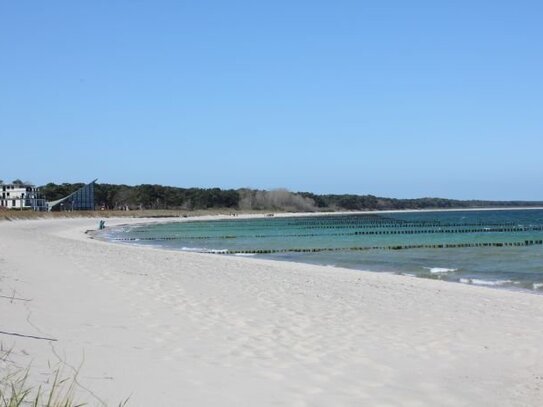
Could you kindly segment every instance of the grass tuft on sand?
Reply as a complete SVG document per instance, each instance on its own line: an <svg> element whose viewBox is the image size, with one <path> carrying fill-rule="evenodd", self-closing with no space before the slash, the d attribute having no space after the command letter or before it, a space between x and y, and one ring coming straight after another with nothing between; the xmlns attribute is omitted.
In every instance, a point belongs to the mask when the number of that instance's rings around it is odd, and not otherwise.
<svg viewBox="0 0 543 407"><path fill-rule="evenodd" d="M77 375L70 377L64 377L62 368L58 368L49 375L42 385L36 386L29 384L30 380L30 368L22 369L12 369L7 369L3 376L0 376L0 407L78 407L89 406L89 404L77 400L76 391L78 386L77 379ZM1 350L0 358L0 362L5 368L9 360L10 351ZM118 407L125 407L128 403L128 399L118 404ZM102 407L107 407L101 400L99 404Z"/></svg>
<svg viewBox="0 0 543 407"><path fill-rule="evenodd" d="M11 373L9 373L0 380L0 407L17 407L21 406L44 407L80 407L87 404L77 402L74 395L75 381L74 379L61 378L60 370L55 371L50 382L50 383L36 388L28 385L29 369Z"/></svg>

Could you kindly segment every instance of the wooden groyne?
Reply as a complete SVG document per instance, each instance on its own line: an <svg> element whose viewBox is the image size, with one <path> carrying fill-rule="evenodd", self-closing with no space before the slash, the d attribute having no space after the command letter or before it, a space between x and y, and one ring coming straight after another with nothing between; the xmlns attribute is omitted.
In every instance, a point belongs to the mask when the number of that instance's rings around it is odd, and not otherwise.
<svg viewBox="0 0 543 407"><path fill-rule="evenodd" d="M398 250L421 249L448 249L461 248L484 247L515 247L524 246L543 245L543 240L527 240L520 242L496 242L474 243L445 244L411 245L368 246L341 248L302 248L280 249L266 249L244 250L229 250L218 252L212 252L218 254L265 254L288 253L306 253L327 252L350 251L386 250Z"/></svg>
<svg viewBox="0 0 543 407"><path fill-rule="evenodd" d="M177 240L197 240L251 238L274 238L297 237L324 237L328 236L332 237L345 236L366 236L389 235L410 235L433 234L461 234L484 233L516 233L536 231L543 231L543 226L538 226L516 227L506 226L504 227L489 227L449 229L419 229L397 230L373 230L369 231L365 230L352 232L334 233L304 233L280 234L231 235L203 236L176 236L138 237L115 238L112 240L121 241L154 241Z"/></svg>

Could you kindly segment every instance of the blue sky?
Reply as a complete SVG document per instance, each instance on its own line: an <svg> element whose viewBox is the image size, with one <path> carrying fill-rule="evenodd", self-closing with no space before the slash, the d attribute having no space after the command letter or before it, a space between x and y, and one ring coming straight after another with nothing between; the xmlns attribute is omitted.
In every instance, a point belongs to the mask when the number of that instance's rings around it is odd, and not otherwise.
<svg viewBox="0 0 543 407"><path fill-rule="evenodd" d="M295 191L372 194L381 196L543 200L543 3L536 1L281 1L265 2L243 1L0 1L0 179L21 178L35 183L88 181L98 177L100 182L133 184L156 183L185 187L266 188L285 187Z"/></svg>

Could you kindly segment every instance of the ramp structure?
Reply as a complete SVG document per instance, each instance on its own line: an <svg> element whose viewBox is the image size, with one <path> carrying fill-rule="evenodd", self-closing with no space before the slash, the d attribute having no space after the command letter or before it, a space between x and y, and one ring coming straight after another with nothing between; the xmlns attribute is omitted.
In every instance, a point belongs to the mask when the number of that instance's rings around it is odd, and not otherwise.
<svg viewBox="0 0 543 407"><path fill-rule="evenodd" d="M94 189L97 179L96 179L69 195L58 200L50 202L47 202L48 211L81 210L94 210L95 206Z"/></svg>

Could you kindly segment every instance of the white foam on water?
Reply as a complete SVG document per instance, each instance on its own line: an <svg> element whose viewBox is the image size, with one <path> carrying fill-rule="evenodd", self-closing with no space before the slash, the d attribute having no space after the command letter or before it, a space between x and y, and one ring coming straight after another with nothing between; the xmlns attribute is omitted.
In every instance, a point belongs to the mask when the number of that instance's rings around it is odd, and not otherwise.
<svg viewBox="0 0 543 407"><path fill-rule="evenodd" d="M424 269L426 269L430 271L430 273L436 274L437 273L443 273L454 272L458 270L459 269L454 268L450 268L432 267L424 267Z"/></svg>
<svg viewBox="0 0 543 407"><path fill-rule="evenodd" d="M533 283L533 288L534 290L538 290L542 288L543 288L543 283Z"/></svg>
<svg viewBox="0 0 543 407"><path fill-rule="evenodd" d="M181 250L184 251L192 252L205 253L221 253L223 254L228 252L228 250L226 249L214 249L200 248L182 247Z"/></svg>
<svg viewBox="0 0 543 407"><path fill-rule="evenodd" d="M251 257L256 255L252 253L236 253L233 255L243 257Z"/></svg>
<svg viewBox="0 0 543 407"><path fill-rule="evenodd" d="M460 278L459 282L467 284L479 285L488 286L499 286L513 283L513 281L511 280L493 280L495 281L490 280L474 279Z"/></svg>

